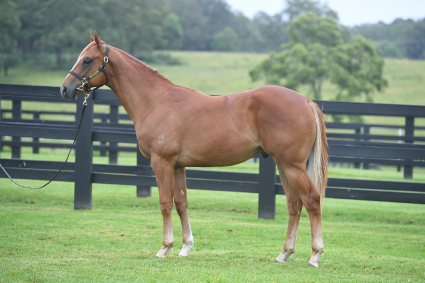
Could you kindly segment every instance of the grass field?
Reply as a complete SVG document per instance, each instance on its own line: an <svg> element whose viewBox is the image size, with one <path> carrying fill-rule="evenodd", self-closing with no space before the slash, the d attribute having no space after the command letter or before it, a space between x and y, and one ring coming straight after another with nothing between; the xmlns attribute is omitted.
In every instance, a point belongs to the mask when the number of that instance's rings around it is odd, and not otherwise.
<svg viewBox="0 0 425 283"><path fill-rule="evenodd" d="M318 269L310 268L306 265L311 252L311 239L308 218L303 210L295 255L285 264L273 264L274 259L280 252L283 246L288 216L284 196L277 196L277 215L275 221L256 218L258 197L253 194L214 192L190 190L188 194L189 202L189 215L195 239L195 246L188 258L178 258L182 235L177 213L173 214L176 246L166 259L156 259L155 255L162 243L162 224L157 191L153 187L153 197L136 199L134 187L93 185L93 211L72 211L73 184L57 182L40 191L21 189L2 179L0 190L0 282L240 282L423 282L425 278L425 237L425 207L421 205L402 204L326 199L323 211L323 221L325 252Z"/></svg>

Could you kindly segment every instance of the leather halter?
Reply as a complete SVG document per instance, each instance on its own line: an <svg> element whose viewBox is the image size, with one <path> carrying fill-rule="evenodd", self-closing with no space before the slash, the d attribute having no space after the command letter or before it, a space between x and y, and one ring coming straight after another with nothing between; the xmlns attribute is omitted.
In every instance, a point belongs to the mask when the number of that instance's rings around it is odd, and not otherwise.
<svg viewBox="0 0 425 283"><path fill-rule="evenodd" d="M102 86L100 86L93 88L89 89L89 80L96 76L97 75L101 72L105 73L106 81L104 85L108 83L108 79L107 72L105 68L105 67L109 60L108 56L109 50L109 45L107 45L106 48L106 52L101 67L96 71L86 78L84 78L79 75L73 71L69 71L69 73L81 80L81 86L77 88L79 91L84 92L88 92L90 93L96 90Z"/></svg>

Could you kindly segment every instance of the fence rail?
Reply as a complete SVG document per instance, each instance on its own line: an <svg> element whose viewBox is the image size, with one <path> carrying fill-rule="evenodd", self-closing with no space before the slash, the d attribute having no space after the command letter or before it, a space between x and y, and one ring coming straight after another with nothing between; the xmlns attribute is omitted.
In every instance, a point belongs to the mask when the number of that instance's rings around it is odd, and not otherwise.
<svg viewBox="0 0 425 283"><path fill-rule="evenodd" d="M92 200L91 191L92 183L131 185L137 187L137 196L149 196L151 187L157 185L149 162L138 151L134 127L130 124L119 123L123 120L129 120L128 116L117 113L120 103L113 92L109 90L97 90L90 99L75 150L76 154L75 163L68 163L56 180L74 183L74 209L90 209ZM330 162L352 162L358 167L362 164L366 169L371 163L394 166L403 166L406 179L413 176L413 167L425 167L425 136L415 135L415 130L424 130L425 127L414 127L415 118L425 118L425 106L400 105L323 101L316 101L325 114L370 115L405 117L404 126L337 123L327 123L327 129L354 130L354 133L338 133L327 131ZM1 109L0 122L0 136L9 136L11 139L1 141L1 147L8 146L12 147L12 159L0 159L1 164L6 168L14 178L45 180L51 179L62 162L26 160L20 160L20 149L25 145L37 150L41 147L56 148L69 148L70 144L62 141L73 139L78 121L42 120L39 115L62 116L71 116L74 120L78 119L73 112L37 111L22 110L22 101L42 101L48 103L76 103L61 99L59 88L0 84L0 101L12 101L12 109ZM260 158L259 173L238 173L203 170L187 170L187 187L193 189L255 193L259 195L259 218L275 218L275 198L277 194L285 194L276 173L276 166L272 158ZM425 204L425 183L362 180L329 178L326 197L351 199L416 203ZM137 152L137 165L132 166L117 165L117 154L122 151ZM102 152L110 151L109 159L110 164L93 164L93 149ZM372 127L404 130L404 135L386 135L369 134ZM110 113L94 113L93 104L110 105ZM77 114L80 111L83 97L77 98ZM33 115L33 119L23 119L22 114ZM53 139L59 142L43 142L39 139ZM21 137L32 138L34 141L22 141ZM124 146L120 143L134 144L134 146ZM0 177L6 177L1 171Z"/></svg>

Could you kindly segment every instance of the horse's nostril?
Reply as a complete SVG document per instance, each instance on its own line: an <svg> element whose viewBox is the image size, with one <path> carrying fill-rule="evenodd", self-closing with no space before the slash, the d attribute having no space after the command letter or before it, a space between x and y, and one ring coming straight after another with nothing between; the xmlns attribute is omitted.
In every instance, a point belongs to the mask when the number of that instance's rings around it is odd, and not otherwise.
<svg viewBox="0 0 425 283"><path fill-rule="evenodd" d="M67 90L66 86L65 88L64 86L62 89L62 94L65 94Z"/></svg>

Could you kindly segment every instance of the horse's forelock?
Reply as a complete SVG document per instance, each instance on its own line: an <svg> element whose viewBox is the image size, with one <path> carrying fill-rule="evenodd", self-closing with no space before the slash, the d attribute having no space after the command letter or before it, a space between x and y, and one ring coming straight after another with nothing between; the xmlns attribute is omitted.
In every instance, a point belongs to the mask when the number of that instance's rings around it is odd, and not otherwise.
<svg viewBox="0 0 425 283"><path fill-rule="evenodd" d="M94 42L92 42L85 47L79 56L78 59L80 59L88 50L89 49L94 45L96 45L96 42L92 41Z"/></svg>

